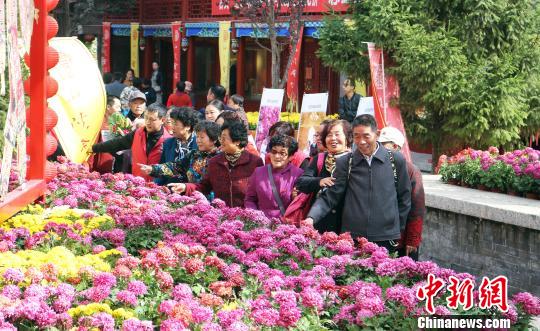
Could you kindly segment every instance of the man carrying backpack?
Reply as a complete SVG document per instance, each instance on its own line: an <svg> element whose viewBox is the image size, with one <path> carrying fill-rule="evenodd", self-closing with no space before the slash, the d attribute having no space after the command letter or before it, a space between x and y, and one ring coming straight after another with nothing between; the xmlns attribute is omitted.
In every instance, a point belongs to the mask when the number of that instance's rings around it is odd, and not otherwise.
<svg viewBox="0 0 540 331"><path fill-rule="evenodd" d="M350 232L353 238L364 237L380 246L387 248L390 253L397 251L400 234L404 230L411 203L411 186L404 157L398 152L392 152L384 148L377 140L378 136L376 119L370 115L361 115L353 120L353 140L357 148L349 157L342 158L337 160L335 174L335 184L322 193L316 201L308 214L307 223L317 223L344 199L344 203L341 232Z"/></svg>

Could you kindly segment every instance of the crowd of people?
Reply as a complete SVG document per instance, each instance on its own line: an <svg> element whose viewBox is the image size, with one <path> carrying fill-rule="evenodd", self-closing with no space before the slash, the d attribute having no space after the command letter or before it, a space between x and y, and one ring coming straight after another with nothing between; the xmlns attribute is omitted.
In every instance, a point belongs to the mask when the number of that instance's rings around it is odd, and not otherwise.
<svg viewBox="0 0 540 331"><path fill-rule="evenodd" d="M179 82L175 93L170 96L165 105L160 102L157 89L154 94L138 88L135 77L130 87L129 78L122 81L116 79L107 85L107 109L102 130L107 130L109 115L121 111L132 124L132 130L122 136L98 142L92 146L92 152L100 156L107 153L114 162L105 166L94 163L95 169L101 172L124 172L133 174L167 187L173 192L190 195L195 191L203 193L210 199L221 199L230 207L241 207L261 210L266 216L280 218L287 222L298 224L302 222L312 223L319 232L350 232L353 238L364 237L400 255L417 259L425 210L422 177L418 169L399 152L405 141L401 131L388 126L379 132L375 118L370 115L350 116L352 105L345 105L344 119L326 120L316 129L316 143L312 147L309 156L299 151L294 129L290 123L281 121L273 124L259 151L249 133L242 95L233 95L226 100L226 89L217 84L207 89L207 107L199 110L193 109L193 102L186 88L190 82ZM156 74L145 86L153 89L160 77ZM344 88L355 90L351 82L346 82ZM350 101L354 103L356 98L353 93ZM121 84L128 85L121 89Z"/></svg>

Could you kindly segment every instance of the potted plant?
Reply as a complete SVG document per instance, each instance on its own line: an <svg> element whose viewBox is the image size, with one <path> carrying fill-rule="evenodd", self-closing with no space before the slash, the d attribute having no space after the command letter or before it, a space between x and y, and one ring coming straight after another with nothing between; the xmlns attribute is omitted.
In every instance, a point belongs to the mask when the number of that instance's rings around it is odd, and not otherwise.
<svg viewBox="0 0 540 331"><path fill-rule="evenodd" d="M456 185L460 182L461 178L460 168L461 164L451 163L446 163L441 166L439 173L441 176L442 181L446 183Z"/></svg>
<svg viewBox="0 0 540 331"><path fill-rule="evenodd" d="M480 183L492 191L498 193L502 193L507 191L508 185L510 179L514 171L512 167L505 163L501 161L496 161L486 170L480 181Z"/></svg>
<svg viewBox="0 0 540 331"><path fill-rule="evenodd" d="M461 169L461 177L462 185L469 187L476 188L480 181L481 176L483 172L479 159L468 159L462 164Z"/></svg>

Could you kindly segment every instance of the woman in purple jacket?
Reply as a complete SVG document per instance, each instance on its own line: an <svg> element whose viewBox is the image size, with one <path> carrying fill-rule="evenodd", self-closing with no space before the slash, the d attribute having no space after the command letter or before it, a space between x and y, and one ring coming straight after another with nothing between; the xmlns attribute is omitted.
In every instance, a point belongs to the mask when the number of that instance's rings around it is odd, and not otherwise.
<svg viewBox="0 0 540 331"><path fill-rule="evenodd" d="M298 149L298 144L294 138L284 135L276 135L271 138L266 150L270 155L270 164L256 168L249 180L248 187L244 202L244 206L248 208L262 210L267 217L274 217L278 218L282 216L295 195L294 186L296 179L302 175L303 171L290 163L291 159Z"/></svg>

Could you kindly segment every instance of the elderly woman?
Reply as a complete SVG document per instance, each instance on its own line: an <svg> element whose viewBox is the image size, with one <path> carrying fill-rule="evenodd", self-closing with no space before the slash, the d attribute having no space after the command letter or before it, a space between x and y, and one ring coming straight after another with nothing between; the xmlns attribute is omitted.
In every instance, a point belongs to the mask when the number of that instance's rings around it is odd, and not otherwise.
<svg viewBox="0 0 540 331"><path fill-rule="evenodd" d="M293 198L294 185L297 179L304 172L299 168L291 164L292 157L298 149L298 145L295 139L289 136L283 135L275 135L270 139L267 149L270 161L266 166L258 167L250 178L244 204L246 208L261 210L268 217L274 217L278 218L283 215Z"/></svg>
<svg viewBox="0 0 540 331"><path fill-rule="evenodd" d="M257 167L262 166L262 160L258 157L248 152L244 149L248 143L247 138L247 131L242 122L236 121L225 122L221 128L221 133L220 140L222 153L209 160L207 170L200 183L195 184L191 183L186 184L180 183L169 185L173 191L190 195L196 190L204 194L208 194L213 191L216 197L224 201L228 207L243 207L249 178Z"/></svg>
<svg viewBox="0 0 540 331"><path fill-rule="evenodd" d="M333 175L335 168L336 160L349 154L352 141L352 131L349 122L342 120L333 120L326 125L322 131L320 139L322 144L326 150L326 152L315 155L305 170L304 174L296 181L296 188L301 192L308 194L315 193L311 203L313 203L316 197L327 187L334 185L334 179ZM341 215L342 205L330 213L322 220L314 226L320 233L331 231L338 233L341 226Z"/></svg>
<svg viewBox="0 0 540 331"><path fill-rule="evenodd" d="M218 154L220 128L216 123L208 121L202 121L195 126L195 132L197 145L198 149L190 151L185 158L171 162L149 166L141 165L141 170L147 174L154 177L160 175L164 175L184 178L187 183L199 183L206 173L207 165L210 159Z"/></svg>

